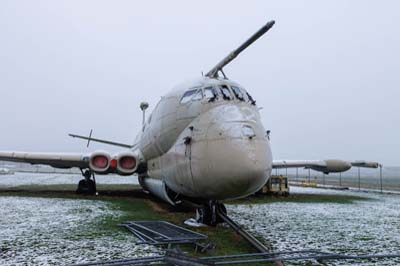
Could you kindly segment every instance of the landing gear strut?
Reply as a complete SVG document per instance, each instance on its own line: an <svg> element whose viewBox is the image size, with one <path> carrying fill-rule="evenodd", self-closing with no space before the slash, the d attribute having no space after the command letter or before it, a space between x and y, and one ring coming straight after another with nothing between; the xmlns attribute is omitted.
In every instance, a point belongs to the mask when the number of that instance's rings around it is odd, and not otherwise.
<svg viewBox="0 0 400 266"><path fill-rule="evenodd" d="M224 214L228 213L227 212L225 207L223 204L216 201L210 201L206 203L201 208L197 208L196 213L196 218L197 222L211 226L215 226L220 223L224 222L220 216L217 214L222 212Z"/></svg>
<svg viewBox="0 0 400 266"><path fill-rule="evenodd" d="M95 195L96 193L96 182L94 173L92 171L88 170L82 171L84 170L80 169L83 177L85 178L81 180L80 180L78 184L78 187L76 191L77 194L90 195Z"/></svg>

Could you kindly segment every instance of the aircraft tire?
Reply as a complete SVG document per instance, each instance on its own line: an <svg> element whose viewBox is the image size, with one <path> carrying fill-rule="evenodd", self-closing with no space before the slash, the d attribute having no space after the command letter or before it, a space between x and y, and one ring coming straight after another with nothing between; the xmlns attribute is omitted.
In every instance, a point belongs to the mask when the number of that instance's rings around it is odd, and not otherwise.
<svg viewBox="0 0 400 266"><path fill-rule="evenodd" d="M212 225L212 214L211 209L206 207L202 207L197 210L200 217L200 218L199 222L203 224L210 225Z"/></svg>
<svg viewBox="0 0 400 266"><path fill-rule="evenodd" d="M96 186L94 181L90 179L91 180L87 180L83 179L79 181L77 190L76 191L77 194L88 195L95 195L96 191Z"/></svg>
<svg viewBox="0 0 400 266"><path fill-rule="evenodd" d="M207 204L202 207L197 209L198 215L201 218L197 221L199 222L210 226L216 226L216 225L224 222L224 221L221 217L217 215L218 210L219 211L226 215L227 211L224 205L220 203L216 203L216 205Z"/></svg>

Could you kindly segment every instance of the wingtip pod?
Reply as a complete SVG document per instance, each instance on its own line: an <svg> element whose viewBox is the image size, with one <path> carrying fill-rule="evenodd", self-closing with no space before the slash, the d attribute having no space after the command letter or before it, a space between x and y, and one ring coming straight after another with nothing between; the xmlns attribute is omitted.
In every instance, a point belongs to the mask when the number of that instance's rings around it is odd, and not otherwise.
<svg viewBox="0 0 400 266"><path fill-rule="evenodd" d="M367 161L355 161L351 162L340 160L325 160L326 166L326 172L344 172L348 170L352 167L374 168L377 168L382 166L381 164L377 162Z"/></svg>
<svg viewBox="0 0 400 266"><path fill-rule="evenodd" d="M378 168L383 166L379 163L378 162L366 161L358 160L360 161L355 161L351 162L351 165L356 167L373 168Z"/></svg>
<svg viewBox="0 0 400 266"><path fill-rule="evenodd" d="M325 160L326 166L323 172L327 173L331 173L344 172L350 169L351 168L351 164L349 162L342 160L338 160L332 159L330 160Z"/></svg>

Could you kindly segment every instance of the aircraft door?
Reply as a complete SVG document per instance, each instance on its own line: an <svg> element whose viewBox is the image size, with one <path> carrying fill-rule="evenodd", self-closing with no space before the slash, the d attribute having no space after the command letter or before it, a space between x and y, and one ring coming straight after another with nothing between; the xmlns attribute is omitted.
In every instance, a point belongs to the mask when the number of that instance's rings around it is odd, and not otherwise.
<svg viewBox="0 0 400 266"><path fill-rule="evenodd" d="M173 178L175 179L174 183L178 186L176 191L187 194L188 195L193 194L194 189L193 184L193 178L191 166L192 154L192 131L189 129L185 129L180 136L175 146L175 152L174 152L176 163L176 173Z"/></svg>

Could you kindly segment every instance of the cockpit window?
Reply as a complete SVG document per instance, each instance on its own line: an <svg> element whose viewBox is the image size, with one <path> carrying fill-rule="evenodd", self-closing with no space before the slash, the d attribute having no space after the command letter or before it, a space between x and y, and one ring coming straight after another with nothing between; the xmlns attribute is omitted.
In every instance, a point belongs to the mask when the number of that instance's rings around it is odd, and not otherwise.
<svg viewBox="0 0 400 266"><path fill-rule="evenodd" d="M204 88L204 95L207 100L208 98L208 102L212 102L216 100L218 98L218 94L215 88L213 87L208 87Z"/></svg>
<svg viewBox="0 0 400 266"><path fill-rule="evenodd" d="M194 90L190 90L186 92L185 93L181 99L180 103L185 104L183 103L188 103L196 93L199 90L197 89L192 89Z"/></svg>
<svg viewBox="0 0 400 266"><path fill-rule="evenodd" d="M247 92L246 93L247 95L250 103L253 105L256 105L256 102L251 95Z"/></svg>
<svg viewBox="0 0 400 266"><path fill-rule="evenodd" d="M203 94L201 89L200 88L194 96L193 95L192 101L198 101L203 99Z"/></svg>
<svg viewBox="0 0 400 266"><path fill-rule="evenodd" d="M221 85L223 86L219 86L220 89L224 100L231 100L233 99L233 95L232 95L230 90L229 89L226 85Z"/></svg>
<svg viewBox="0 0 400 266"><path fill-rule="evenodd" d="M236 98L240 100L240 101L244 101L245 99L244 100L244 95L241 89L235 86L231 86L232 89L234 94L235 94Z"/></svg>

